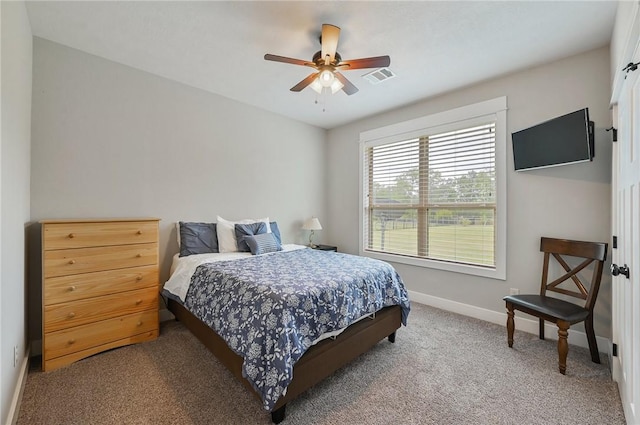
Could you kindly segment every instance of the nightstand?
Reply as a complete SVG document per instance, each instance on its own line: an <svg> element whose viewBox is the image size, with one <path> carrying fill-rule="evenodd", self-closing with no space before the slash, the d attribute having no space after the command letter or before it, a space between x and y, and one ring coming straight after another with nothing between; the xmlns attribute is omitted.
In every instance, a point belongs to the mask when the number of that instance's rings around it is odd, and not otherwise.
<svg viewBox="0 0 640 425"><path fill-rule="evenodd" d="M330 251L337 252L337 248L336 246L324 245L316 245L316 246L312 248L315 249L325 251Z"/></svg>

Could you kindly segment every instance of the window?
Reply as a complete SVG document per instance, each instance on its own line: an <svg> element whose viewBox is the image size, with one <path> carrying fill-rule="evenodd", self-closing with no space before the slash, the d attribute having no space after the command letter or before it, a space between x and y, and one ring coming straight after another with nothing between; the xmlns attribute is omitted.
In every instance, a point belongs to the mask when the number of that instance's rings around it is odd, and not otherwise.
<svg viewBox="0 0 640 425"><path fill-rule="evenodd" d="M362 177L361 254L389 260L504 279L506 212L505 158L506 98L502 98L366 132L361 134Z"/></svg>

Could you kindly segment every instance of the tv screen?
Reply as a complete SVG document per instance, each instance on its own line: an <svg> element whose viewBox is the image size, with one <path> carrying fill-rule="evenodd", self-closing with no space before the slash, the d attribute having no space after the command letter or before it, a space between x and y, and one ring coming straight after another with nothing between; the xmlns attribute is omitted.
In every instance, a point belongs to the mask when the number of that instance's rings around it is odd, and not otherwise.
<svg viewBox="0 0 640 425"><path fill-rule="evenodd" d="M550 120L526 129L512 133L512 139L515 171L556 166L573 163L589 161L593 160L594 152L593 123L589 121L588 107Z"/></svg>

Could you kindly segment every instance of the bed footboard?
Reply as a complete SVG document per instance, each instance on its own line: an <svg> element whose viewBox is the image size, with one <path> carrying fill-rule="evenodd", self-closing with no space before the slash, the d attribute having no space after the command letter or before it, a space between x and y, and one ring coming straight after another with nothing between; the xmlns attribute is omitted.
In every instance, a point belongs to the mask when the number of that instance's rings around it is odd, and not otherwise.
<svg viewBox="0 0 640 425"><path fill-rule="evenodd" d="M286 404L311 387L332 374L337 370L368 350L384 338L388 338L390 342L395 342L395 332L401 325L401 308L397 306L383 308L371 319L364 319L352 325L334 339L326 339L311 347L294 366L294 378L288 387L286 395L281 397L272 410L272 421L279 424L285 417ZM169 299L168 308L175 315L177 320L181 321L237 378L259 398L249 382L242 377L242 367L243 359L229 348L223 339L179 303Z"/></svg>

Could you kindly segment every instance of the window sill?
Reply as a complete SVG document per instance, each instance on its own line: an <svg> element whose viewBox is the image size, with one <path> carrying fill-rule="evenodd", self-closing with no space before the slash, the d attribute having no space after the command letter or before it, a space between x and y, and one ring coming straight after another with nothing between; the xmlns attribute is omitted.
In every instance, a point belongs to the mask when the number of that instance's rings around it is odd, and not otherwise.
<svg viewBox="0 0 640 425"><path fill-rule="evenodd" d="M506 273L504 269L499 267L493 268L488 268L470 265L466 265L412 257L394 254L383 253L365 250L360 252L360 255L385 261L410 265L419 267L435 269L484 277L493 279L506 280Z"/></svg>

